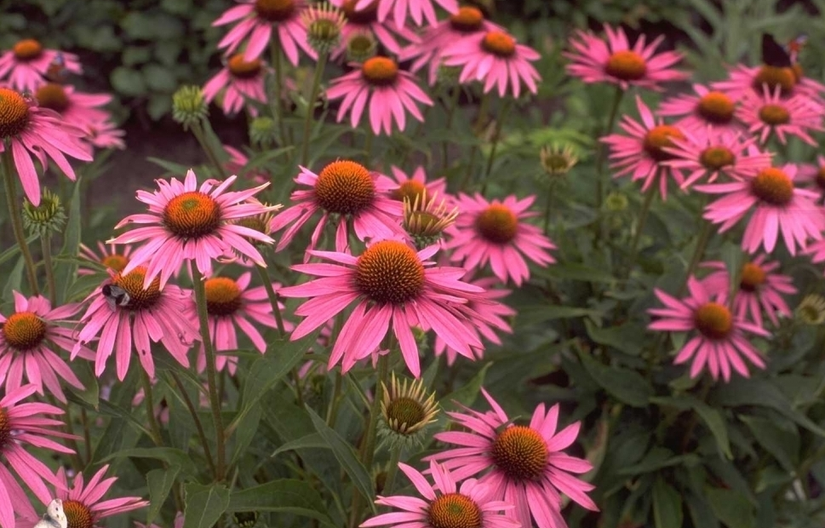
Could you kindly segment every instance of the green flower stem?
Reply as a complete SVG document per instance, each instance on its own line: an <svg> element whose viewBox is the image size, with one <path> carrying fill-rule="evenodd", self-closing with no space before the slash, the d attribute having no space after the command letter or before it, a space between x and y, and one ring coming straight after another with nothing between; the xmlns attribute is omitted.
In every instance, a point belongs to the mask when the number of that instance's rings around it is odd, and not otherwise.
<svg viewBox="0 0 825 528"><path fill-rule="evenodd" d="M91 462L92 458L92 453L91 436L90 425L87 413L85 408L81 408L81 421L84 431L84 445L86 462L85 462L84 466Z"/></svg>
<svg viewBox="0 0 825 528"><path fill-rule="evenodd" d="M482 125L484 124L486 120L490 102L490 98L488 93L485 93L482 97L475 125L473 126L473 130L476 134L480 134ZM466 187L471 179L475 163L475 159L478 152L478 145L472 145L470 153L470 160L468 164L467 170L459 188L459 190L466 190Z"/></svg>
<svg viewBox="0 0 825 528"><path fill-rule="evenodd" d="M636 257L638 253L638 248L641 237L644 230L651 206L656 193L656 186L652 184L646 193L639 213L630 247L629 258L627 269L627 275L628 277L635 264Z"/></svg>
<svg viewBox="0 0 825 528"><path fill-rule="evenodd" d="M219 156L214 151L207 139L204 127L200 121L197 121L190 126L193 134L212 165L214 166L221 178L225 179L228 175L224 166L220 161Z"/></svg>
<svg viewBox="0 0 825 528"><path fill-rule="evenodd" d="M152 439L156 446L161 447L163 444L162 434L158 423L154 413L154 402L151 381L147 372L141 367L141 380L144 392L144 400L147 413L147 418Z"/></svg>
<svg viewBox="0 0 825 528"><path fill-rule="evenodd" d="M17 175L13 163L11 150L7 144L4 152L1 154L4 171L4 178L5 190L9 214L15 238L24 259L26 271L32 294L39 295L39 290L36 275L36 268L23 231L21 212L17 197L15 179Z"/></svg>
<svg viewBox="0 0 825 528"><path fill-rule="evenodd" d="M266 267L256 264L256 268L263 283L273 310L277 327L280 337L284 337L286 334L282 315L278 301L278 295L274 290L272 286L272 282L270 278Z"/></svg>
<svg viewBox="0 0 825 528"><path fill-rule="evenodd" d="M391 448L390 459L387 474L382 492L380 493L384 496L391 496L393 490L398 468L402 448L400 444L399 445L395 445Z"/></svg>
<svg viewBox="0 0 825 528"><path fill-rule="evenodd" d="M447 107L447 114L445 128L446 131L450 131L452 128L454 117L456 112L461 91L461 86L457 84L453 88ZM448 149L450 142L445 138L441 145L442 149L442 169L446 170L448 166Z"/></svg>
<svg viewBox="0 0 825 528"><path fill-rule="evenodd" d="M612 133L620 104L624 94L624 90L617 85L614 95L607 122L601 136L595 139L598 146L598 154L596 166L597 180L597 189L596 202L597 210L600 211L603 203L604 197L603 172L607 149L606 146L598 141L602 137Z"/></svg>
<svg viewBox="0 0 825 528"><path fill-rule="evenodd" d="M196 409L183 384L179 376L173 369L169 371L188 410L194 421L199 438L202 445L207 463L213 475L218 476L206 435Z"/></svg>
<svg viewBox="0 0 825 528"><path fill-rule="evenodd" d="M696 270L703 257L705 250L710 239L712 229L712 225L710 222L703 220L702 227L698 236L697 242L683 281L681 286L677 294L677 298L682 296L685 293L689 279Z"/></svg>
<svg viewBox="0 0 825 528"><path fill-rule="evenodd" d="M495 160L500 139L501 132L503 127L503 122L509 113L512 102L512 100L508 99L500 105L496 120L492 142L491 152L488 158L484 174L482 193L486 190L486 186Z"/></svg>
<svg viewBox="0 0 825 528"><path fill-rule="evenodd" d="M544 222L543 231L545 235L548 235L553 202L554 192L556 184L556 179L553 179L549 184L545 209Z"/></svg>
<svg viewBox="0 0 825 528"><path fill-rule="evenodd" d="M318 59L314 74L312 87L304 126L302 148L301 164L305 167L308 163L310 137L314 113L315 102L319 94L321 81L328 57L328 52L319 52Z"/></svg>
<svg viewBox="0 0 825 528"><path fill-rule="evenodd" d="M226 467L225 460L225 447L224 428L221 413L221 402L219 397L216 376L216 361L209 331L205 287L202 274L196 265L192 266L193 283L198 314L202 344L205 351L206 359L207 381L211 408L216 437L217 460L216 465L216 478L219 482L224 480Z"/></svg>
<svg viewBox="0 0 825 528"><path fill-rule="evenodd" d="M66 439L73 452L70 456L72 461L72 465L75 470L79 472L84 468L84 462L81 460L79 446L75 436L72 436ZM67 402L60 405L64 412L62 416L64 428L67 434L74 435L73 426L73 421L71 411L71 405ZM58 402L50 394L48 397L50 403L55 406Z"/></svg>
<svg viewBox="0 0 825 528"><path fill-rule="evenodd" d="M56 286L53 267L51 249L51 235L47 233L40 236L43 259L43 263L46 275L48 292L49 298L52 306L56 306Z"/></svg>
<svg viewBox="0 0 825 528"><path fill-rule="evenodd" d="M369 166L371 162L373 144L375 135L371 127L368 123L365 127L365 133L366 135L364 145L364 165Z"/></svg>
<svg viewBox="0 0 825 528"><path fill-rule="evenodd" d="M333 391L329 404L326 417L326 423L330 428L334 428L337 417L337 413L339 408L343 382L343 376L340 371L336 369Z"/></svg>
<svg viewBox="0 0 825 528"><path fill-rule="evenodd" d="M281 101L283 81L282 75L280 42L278 36L274 35L270 39L270 57L274 72L274 94L269 94L269 104L274 118L278 124L279 134L279 142L282 147L287 137L286 132L285 124L283 120L283 110Z"/></svg>

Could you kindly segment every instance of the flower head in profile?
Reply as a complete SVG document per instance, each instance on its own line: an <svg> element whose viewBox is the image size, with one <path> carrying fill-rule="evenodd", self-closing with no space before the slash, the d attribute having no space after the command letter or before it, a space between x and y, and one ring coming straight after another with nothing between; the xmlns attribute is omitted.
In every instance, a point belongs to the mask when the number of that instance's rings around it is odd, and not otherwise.
<svg viewBox="0 0 825 528"><path fill-rule="evenodd" d="M137 199L148 205L149 213L131 215L123 219L115 229L131 224L148 225L127 232L112 240L113 245L146 242L131 254L130 260L123 272L128 274L139 266L146 266L144 285L147 289L154 279L160 275L160 288L164 287L169 278L180 269L184 261L192 261L205 277L211 274L213 260L235 251L262 266L267 266L262 256L248 239L271 244L273 240L262 233L237 224L235 220L277 210L280 206L265 207L259 202L250 199L266 187L269 183L241 191L226 191L238 177L233 175L221 182L211 179L198 186L195 174L190 168L183 183L173 177L170 181L156 180L159 190L153 192L137 191Z"/></svg>
<svg viewBox="0 0 825 528"><path fill-rule="evenodd" d="M59 114L63 122L74 127L87 131L93 124L111 119L110 113L102 108L111 102L112 98L111 94L94 94L77 92L73 86L49 82L39 86L33 93L39 107L52 110Z"/></svg>
<svg viewBox="0 0 825 528"><path fill-rule="evenodd" d="M572 62L566 66L569 74L580 78L587 83L609 83L616 84L625 91L631 86L635 86L660 91L662 83L684 79L689 75L672 68L682 57L680 53L670 51L657 53L657 49L665 37L661 35L648 45L644 35L640 36L631 47L624 31L621 27L614 29L605 23L604 28L607 40L603 40L588 31L577 31L570 41L571 51L563 53Z"/></svg>
<svg viewBox="0 0 825 528"><path fill-rule="evenodd" d="M331 0L332 4L341 9L347 22L342 29L341 43L333 52L331 56L334 60L346 53L349 61L362 62L374 55L376 44L380 43L389 53L397 55L401 53L402 47L398 38L411 43L422 42L417 33L403 24L398 26L393 20L385 20L379 23L377 0L366 6L355 9L360 0Z"/></svg>
<svg viewBox="0 0 825 528"><path fill-rule="evenodd" d="M52 66L56 64L65 71L77 74L83 72L76 54L68 53L44 48L41 42L34 39L19 40L10 50L0 54L0 80L8 79L10 86L16 90L32 92L40 85L46 82L46 76Z"/></svg>
<svg viewBox="0 0 825 528"><path fill-rule="evenodd" d="M643 180L642 192L646 192L653 184L658 183L660 195L666 200L668 183L670 177L681 186L685 183L682 171L669 165L674 155L665 148L674 146L674 141L686 138L680 127L664 124L662 120L657 121L652 113L638 95L636 101L638 110L642 120L641 124L628 116L623 116L620 126L627 135L612 134L600 140L610 146L611 168L618 169L614 176L616 178L629 175L633 181Z"/></svg>
<svg viewBox="0 0 825 528"><path fill-rule="evenodd" d="M747 339L747 334L765 337L770 335L761 325L750 323L731 313L727 305L728 287L717 290L713 293L694 277L690 277L688 284L689 296L683 299L677 299L658 289L653 290L664 308L652 308L647 311L657 318L647 327L651 330L674 332L691 332L691 336L675 357L674 363L678 365L692 360L690 376L696 378L706 367L715 381L721 376L726 381L730 381L732 370L744 377L749 377L750 373L743 358L758 368L765 369L765 362L757 350Z"/></svg>
<svg viewBox="0 0 825 528"><path fill-rule="evenodd" d="M130 245L124 245L119 249L113 244L105 244L101 241L98 241L97 246L98 252L82 243L80 245L80 258L88 260L114 272L121 272L125 268L129 261L129 256L134 248ZM90 266L84 266L82 263L78 268L78 275L87 275L95 273L97 269Z"/></svg>
<svg viewBox="0 0 825 528"><path fill-rule="evenodd" d="M4 383L7 390L15 390L22 386L24 378L35 387L40 395L44 395L44 387L59 401L66 403L66 397L61 386L61 380L77 389L83 389L83 385L72 370L54 349L58 348L68 352L72 351L76 345L72 329L59 326L58 323L66 320L77 313L81 308L81 304L69 304L53 309L48 299L38 295L28 298L14 291L14 312L6 316L0 314L0 384ZM93 359L94 353L86 347L80 347L79 352L84 359Z"/></svg>
<svg viewBox="0 0 825 528"><path fill-rule="evenodd" d="M21 386L13 390L4 390L4 395L0 402L0 459L5 463L0 465L0 528L15 528L15 512L25 518L36 519L37 515L25 492L12 474L16 473L19 478L43 504L48 504L54 497L45 483L61 488L63 484L43 462L25 449L26 445L70 455L74 451L57 442L53 438L76 438L75 436L60 432L63 421L49 417L63 414L62 410L52 405L38 402L20 403L25 399L33 395L37 390L36 386L30 384Z"/></svg>
<svg viewBox="0 0 825 528"><path fill-rule="evenodd" d="M770 94L778 89L782 97L787 97L798 95L808 98L822 104L822 94L825 89L824 85L805 76L798 64L793 67L778 67L766 65L751 67L740 64L735 66L730 70L728 79L716 82L712 84L713 89L724 92L734 99L739 99L747 95L754 95L759 96L766 88Z"/></svg>
<svg viewBox="0 0 825 528"><path fill-rule="evenodd" d="M499 96L503 98L508 91L516 98L520 96L523 83L532 94L537 93L537 83L541 78L531 63L539 59L541 55L531 48L518 43L516 39L503 30L494 29L468 36L453 43L442 51L445 66L462 67L458 82L465 83L473 80L483 82L483 92L487 93L496 88Z"/></svg>
<svg viewBox="0 0 825 528"><path fill-rule="evenodd" d="M248 337L256 350L263 354L266 350L266 342L255 324L270 328L278 328L264 287L249 288L251 273L246 271L236 280L223 276L214 276L204 282L210 335L216 351L222 352L239 350L237 332L238 328ZM234 375L237 363L237 357L221 354L216 357L216 367L219 372L228 364L229 373ZM197 327L197 308L192 300L188 306L187 314L193 327ZM203 372L206 367L205 352L201 344L196 365L198 372ZM291 325L287 324L287 330L291 330Z"/></svg>
<svg viewBox="0 0 825 528"><path fill-rule="evenodd" d="M87 299L90 304L80 321L83 326L78 335L78 341L72 353L73 359L83 346L99 336L95 357L95 375L100 377L105 370L108 358L115 353L117 378L122 381L125 377L132 359L133 348L137 353L142 367L152 379L156 373L151 349L151 342L161 342L166 350L182 365L188 367L189 363L187 353L193 341L199 339L199 331L182 315L191 301L191 293L173 285L167 285L161 291L159 278L152 279L148 287L144 287L147 270L146 266L139 266L131 271L116 273L110 270L111 278L93 291Z"/></svg>
<svg viewBox="0 0 825 528"><path fill-rule="evenodd" d="M276 251L281 251L291 242L299 230L316 212L321 211L323 215L312 234L308 250L316 247L324 228L331 218L337 218L336 249L342 252L348 245L347 221L351 220L355 234L362 241L368 237L387 238L403 234L400 225L403 205L390 197L390 193L398 187L388 178L368 169L359 163L346 160L339 160L326 165L318 175L302 166L300 174L295 178L295 182L312 188L307 190L297 190L292 193L291 200L295 204L277 215L271 225L273 231L278 231L291 224L279 240Z"/></svg>
<svg viewBox="0 0 825 528"><path fill-rule="evenodd" d="M403 227L418 249L438 243L447 229L454 224L459 212L458 206L448 207L446 199L439 197L437 193L429 196L426 189L420 194L415 194L413 198L404 197L404 204Z"/></svg>
<svg viewBox="0 0 825 528"><path fill-rule="evenodd" d="M822 131L822 120L825 115L825 106L815 102L809 98L799 95L783 98L778 87L771 93L765 87L760 96L750 91L743 97L741 106L737 111L737 116L748 128L748 132L758 136L761 143L767 142L768 138L774 134L783 145L787 142L786 135L796 136L812 146L816 146L817 142L810 136L809 131Z"/></svg>
<svg viewBox="0 0 825 528"><path fill-rule="evenodd" d="M791 311L783 296L797 293L791 277L777 272L780 266L779 262L772 262L767 260L767 255L760 255L743 265L738 275L739 285L735 295L733 308L737 318L745 320L747 314L759 327L763 326L763 311L774 325L778 325L778 314L785 316L791 316ZM718 261L702 263L702 267L716 270L701 281L708 292L727 290L730 286L730 278L724 262Z"/></svg>
<svg viewBox="0 0 825 528"><path fill-rule="evenodd" d="M431 329L451 346L462 353L470 354L470 347L481 347L480 340L463 325L468 316L456 308L482 289L459 280L465 273L464 269L437 266L430 259L439 249L435 245L417 252L405 243L397 240L380 240L373 243L358 257L343 252L309 251L310 255L332 262L295 265L292 269L318 278L299 285L281 289L280 294L285 297L311 298L295 310L295 314L304 318L290 336L294 340L305 336L354 303L355 309L344 324L334 344L329 362L330 368L340 362L345 373L359 360L368 356L377 348L390 330L398 342L406 365L415 378L420 376L419 350L412 329L417 327L427 330Z"/></svg>
<svg viewBox="0 0 825 528"><path fill-rule="evenodd" d="M535 200L535 195L520 200L511 195L502 200L496 199L489 201L479 194L472 196L460 194L457 202L460 212L454 227L448 230L449 239L445 248L452 250L451 260L470 270L482 268L489 263L494 275L504 284L510 279L518 286L531 276L525 257L543 267L556 261L548 252L556 247L539 228L523 221L538 214L528 211Z"/></svg>
<svg viewBox="0 0 825 528"><path fill-rule="evenodd" d="M249 62L258 59L269 44L271 38L277 38L279 46L293 66L298 66L300 48L313 59L317 59L317 53L310 47L307 37L307 31L301 19L301 14L306 8L306 0L236 0L237 5L224 12L212 25L217 26L236 24L218 44L218 49L223 49L225 54L232 54L241 47L242 43L247 42L242 60Z"/></svg>
<svg viewBox="0 0 825 528"><path fill-rule="evenodd" d="M558 431L560 408L558 403L546 411L543 403L536 408L528 425L515 425L496 401L482 388L483 395L494 410L484 413L468 409L464 412L448 412L454 422L468 430L443 432L435 435L436 440L456 446L431 456L429 460L439 461L459 480L483 473L478 482L494 490L492 499L510 501L516 508L508 511L506 515L523 526L532 526L534 522L539 528L566 528L566 523L560 513L562 493L581 506L592 511L599 510L587 493L595 487L570 474L582 474L591 470L592 466L588 461L565 454L563 450L574 444L582 424L576 422Z"/></svg>
<svg viewBox="0 0 825 528"><path fill-rule="evenodd" d="M457 478L443 465L436 462L430 462L429 471L434 484L430 483L420 472L404 463L399 463L398 468L408 477L421 497L404 496L378 497L375 503L400 510L375 516L362 523L359 527L366 528L377 526L402 526L408 528L519 528L519 523L500 512L512 512L514 505L495 496L495 490L473 479L465 480L459 487Z"/></svg>
<svg viewBox="0 0 825 528"><path fill-rule="evenodd" d="M393 58L378 56L369 59L349 73L332 80L326 94L329 100L342 99L337 115L337 121L341 122L349 112L351 127L358 128L366 108L372 131L378 135L382 134L391 135L395 124L401 133L405 129L407 111L418 121L424 121L417 103L429 106L433 106L433 101L418 85L414 76L408 72L400 70L397 62Z"/></svg>
<svg viewBox="0 0 825 528"><path fill-rule="evenodd" d="M253 117L259 113L253 102L265 104L267 100L264 85L264 81L266 70L264 63L258 58L247 62L241 53L236 53L230 57L222 69L204 85L203 94L207 102L212 102L223 90L222 105L225 115L233 115L246 108Z"/></svg>
<svg viewBox="0 0 825 528"><path fill-rule="evenodd" d="M686 189L701 179L712 184L722 175L734 180L740 180L748 176L753 176L761 170L771 165L772 153L760 151L755 145L756 137L742 137L741 133L726 133L709 127L705 129L684 130L684 138L671 138L672 147L664 147L664 151L673 157L664 164L679 171L686 171L687 175L681 185L681 189Z"/></svg>
<svg viewBox="0 0 825 528"><path fill-rule="evenodd" d="M741 181L701 185L694 187L701 192L724 195L705 208L704 218L715 224L720 224L719 233L729 230L752 211L742 242L742 248L750 253L756 253L763 244L766 252L771 253L774 249L780 234L790 254L795 255L798 247L805 250L810 239L821 240L825 224L825 212L814 203L819 194L813 191L798 188L795 184L796 165L788 164L782 167L767 167L752 175L745 175Z"/></svg>
<svg viewBox="0 0 825 528"><path fill-rule="evenodd" d="M579 159L572 145L568 144L560 145L556 144L554 145L546 145L541 148L540 153L540 162L543 169L546 174L552 177L560 177L565 175L578 163Z"/></svg>
<svg viewBox="0 0 825 528"><path fill-rule="evenodd" d="M107 120L91 122L87 124L85 130L86 134L83 139L94 147L104 149L124 149L125 145L123 138L125 135L125 131L119 128L111 121Z"/></svg>
<svg viewBox="0 0 825 528"><path fill-rule="evenodd" d="M712 90L700 84L693 84L694 94L686 93L676 95L663 101L660 105L657 112L659 116L681 118L675 123L685 131L706 130L711 126L714 131L736 133L743 130L742 124L736 120L735 113L738 101L725 93L720 91Z"/></svg>
<svg viewBox="0 0 825 528"><path fill-rule="evenodd" d="M57 497L63 501L63 509L68 521L69 528L100 528L101 520L111 516L135 510L149 505L149 501L143 500L139 497L125 497L103 500L104 496L108 493L113 484L117 481L117 477L103 478L110 467L107 463L85 483L83 473L78 473L72 481L71 487L64 467L58 468L57 477L61 484L56 490Z"/></svg>
<svg viewBox="0 0 825 528"><path fill-rule="evenodd" d="M399 380L393 371L389 388L381 381L383 388L381 406L381 421L379 421L379 433L389 442L391 446L420 447L425 437L425 429L435 421L438 413L438 405L435 400L435 393L425 389L422 378L412 381L407 379Z"/></svg>
<svg viewBox="0 0 825 528"><path fill-rule="evenodd" d="M800 184L808 184L811 189L818 191L821 195L825 195L825 156L818 155L814 164L799 164L796 178L796 182Z"/></svg>
<svg viewBox="0 0 825 528"><path fill-rule="evenodd" d="M82 142L83 131L65 124L58 114L51 110L38 107L31 99L12 89L0 87L0 152L4 152L6 148L10 148L16 170L27 198L37 207L40 203L41 192L38 175L32 156L37 158L44 170L47 165L47 156L71 180L75 180L75 173L66 157L68 156L84 161L92 161L90 148Z"/></svg>

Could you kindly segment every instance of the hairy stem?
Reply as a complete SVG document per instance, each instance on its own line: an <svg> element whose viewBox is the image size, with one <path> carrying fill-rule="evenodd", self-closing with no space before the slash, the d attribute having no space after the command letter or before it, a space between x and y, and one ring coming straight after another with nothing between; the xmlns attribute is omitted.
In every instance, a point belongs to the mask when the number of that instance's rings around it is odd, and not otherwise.
<svg viewBox="0 0 825 528"><path fill-rule="evenodd" d="M49 299L54 307L56 303L56 286L53 267L51 249L51 238L50 234L45 234L41 236L41 244L43 259L43 264L45 269Z"/></svg>
<svg viewBox="0 0 825 528"><path fill-rule="evenodd" d="M169 371L188 410L194 421L199 438L203 448L205 457L213 475L218 476L209 445L200 419L198 415L197 410L187 392L179 376L173 369Z"/></svg>
<svg viewBox="0 0 825 528"><path fill-rule="evenodd" d="M36 275L36 269L23 229L21 212L17 197L16 187L15 183L16 173L13 162L11 150L7 145L5 151L0 155L4 169L4 180L7 203L10 218L15 238L24 259L27 275L31 290L34 295L39 295L39 290Z"/></svg>
<svg viewBox="0 0 825 528"><path fill-rule="evenodd" d="M151 433L152 439L155 445L159 447L163 445L163 441L160 427L154 413L154 401L151 381L147 372L141 367L141 380L144 392L144 400L147 413L147 419L149 423L149 430Z"/></svg>
<svg viewBox="0 0 825 528"><path fill-rule="evenodd" d="M318 59L314 74L312 87L304 125L302 147L301 165L306 166L308 162L310 137L314 113L315 103L319 93L321 81L328 56L328 52L319 52Z"/></svg>

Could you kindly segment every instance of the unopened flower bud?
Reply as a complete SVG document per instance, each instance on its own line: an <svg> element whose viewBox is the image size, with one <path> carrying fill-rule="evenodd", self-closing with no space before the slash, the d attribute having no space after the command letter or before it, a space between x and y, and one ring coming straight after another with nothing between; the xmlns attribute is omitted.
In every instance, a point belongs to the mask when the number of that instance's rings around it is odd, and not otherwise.
<svg viewBox="0 0 825 528"><path fill-rule="evenodd" d="M363 62L375 56L377 52L377 43L371 32L367 31L358 31L351 34L347 42L346 51L347 60L354 62Z"/></svg>
<svg viewBox="0 0 825 528"><path fill-rule="evenodd" d="M173 119L182 125L186 130L195 123L207 118L208 114L208 107L201 88L197 86L182 86L173 95Z"/></svg>
<svg viewBox="0 0 825 528"><path fill-rule="evenodd" d="M48 189L44 189L41 197L40 206L34 206L27 198L24 202L23 207L23 223L28 232L33 234L35 233L41 236L47 235L51 232L59 232L65 224L67 218L62 205L58 196L53 193Z"/></svg>
<svg viewBox="0 0 825 528"><path fill-rule="evenodd" d="M341 36L342 29L346 21L343 12L327 3L325 2L317 5L312 5L305 10L302 15L302 19L307 30L307 38L310 45L319 54L326 53L339 44Z"/></svg>

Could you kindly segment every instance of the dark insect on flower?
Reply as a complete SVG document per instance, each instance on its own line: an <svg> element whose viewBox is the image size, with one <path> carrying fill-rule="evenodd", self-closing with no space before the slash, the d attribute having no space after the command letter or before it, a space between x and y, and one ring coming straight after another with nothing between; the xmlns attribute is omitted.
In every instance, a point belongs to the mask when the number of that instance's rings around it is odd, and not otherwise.
<svg viewBox="0 0 825 528"><path fill-rule="evenodd" d="M69 75L69 71L66 67L65 63L65 59L62 53L58 52L46 71L45 76L48 81L53 83L64 84L67 80Z"/></svg>
<svg viewBox="0 0 825 528"><path fill-rule="evenodd" d="M127 291L120 287L113 284L107 284L102 287L101 291L112 309L119 307L124 307L128 305L131 299Z"/></svg>
<svg viewBox="0 0 825 528"><path fill-rule="evenodd" d="M792 66L791 56L787 50L776 41L772 35L766 33L762 35L761 49L762 53L762 60L766 65L779 68L786 68Z"/></svg>
<svg viewBox="0 0 825 528"><path fill-rule="evenodd" d="M787 43L784 48L790 57L792 61L796 62L794 59L799 52L803 49L806 44L808 40L808 35L803 33L799 35Z"/></svg>

